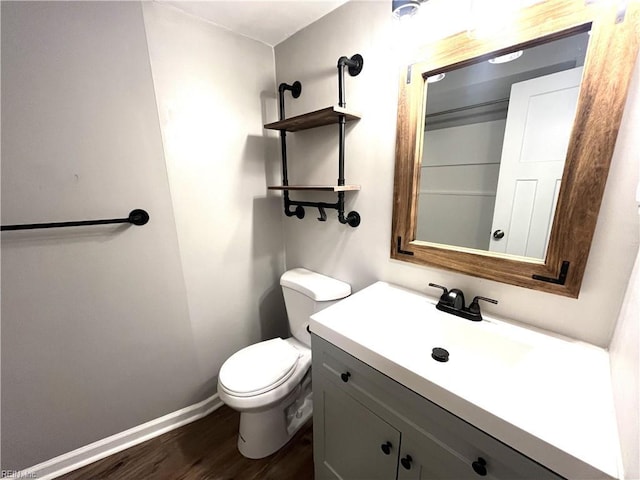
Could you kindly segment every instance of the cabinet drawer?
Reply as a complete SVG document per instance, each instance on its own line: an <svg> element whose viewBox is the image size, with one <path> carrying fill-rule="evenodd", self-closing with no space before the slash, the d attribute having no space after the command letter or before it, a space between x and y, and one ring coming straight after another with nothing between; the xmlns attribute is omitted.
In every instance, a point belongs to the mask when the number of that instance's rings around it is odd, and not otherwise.
<svg viewBox="0 0 640 480"><path fill-rule="evenodd" d="M329 380L331 384L344 391L368 408L376 415L400 431L425 439L425 443L433 444L448 452L450 458L458 458L458 465L467 464L469 479L479 477L472 467L473 462L485 463L487 478L506 479L558 480L562 478L541 465L447 411L443 406L439 406L419 395L319 337L312 335L313 361L313 373L315 378L321 375ZM414 458L421 458L420 442L407 444L403 440L403 449Z"/></svg>
<svg viewBox="0 0 640 480"><path fill-rule="evenodd" d="M384 409L392 409L386 402L387 398L381 388L379 378L374 374L383 375L343 351L333 347L335 349L325 349L319 352L318 358L312 357L314 364L314 375L323 374L340 388L360 401L379 403Z"/></svg>

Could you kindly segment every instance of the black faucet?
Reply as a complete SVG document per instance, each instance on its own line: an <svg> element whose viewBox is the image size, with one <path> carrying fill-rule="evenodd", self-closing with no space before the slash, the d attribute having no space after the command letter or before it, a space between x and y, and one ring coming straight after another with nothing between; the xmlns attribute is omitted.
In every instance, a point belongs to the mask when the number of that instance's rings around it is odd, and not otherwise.
<svg viewBox="0 0 640 480"><path fill-rule="evenodd" d="M492 299L480 296L475 296L468 308L465 305L464 293L459 289L454 288L450 290L443 286L432 283L429 283L429 286L439 288L444 290L436 306L437 309L472 321L481 321L482 317L478 301L482 300L490 303L497 304L497 300Z"/></svg>

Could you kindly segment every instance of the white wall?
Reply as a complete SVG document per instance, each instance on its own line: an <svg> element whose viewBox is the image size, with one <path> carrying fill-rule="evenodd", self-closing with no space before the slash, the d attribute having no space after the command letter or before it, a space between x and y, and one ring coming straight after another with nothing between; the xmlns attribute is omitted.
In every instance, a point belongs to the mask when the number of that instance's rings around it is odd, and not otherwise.
<svg viewBox="0 0 640 480"><path fill-rule="evenodd" d="M272 48L163 7L135 2L2 2L2 224L126 216L132 208L147 208L152 218L144 227L105 226L77 229L2 233L2 469L22 469L194 403L215 392L217 373L222 362L234 351L257 340L286 333L286 319L278 281L284 265L280 198L266 196L267 178L278 177L277 139L264 137L261 124L274 105L274 69Z"/></svg>
<svg viewBox="0 0 640 480"><path fill-rule="evenodd" d="M610 349L611 355L611 369L618 428L622 447L625 478L630 480L640 478L640 413L640 331L639 327L640 311L640 255L635 264L631 282L627 290L625 300Z"/></svg>
<svg viewBox="0 0 640 480"><path fill-rule="evenodd" d="M640 478L640 254L635 261L630 281L627 287L623 304L610 346L611 369L619 432L622 446L625 479L631 480ZM627 123L637 125L640 121L640 62L637 62L625 114ZM637 134L628 129L621 133L620 149L630 149L623 154L636 158L636 168L640 168L640 154L637 148L625 138ZM638 184L637 203L640 207L640 184ZM636 229L636 236L640 234Z"/></svg>
<svg viewBox="0 0 640 480"><path fill-rule="evenodd" d="M190 323L202 382L210 393L215 392L218 372L223 362L239 348L263 339L287 334L286 316L279 282L284 266L284 252L280 198L266 195L267 177L273 184L279 176L276 135L266 134L262 127L275 108L275 77L272 47L220 28L170 7L153 2L144 2L143 9L172 199L187 293Z"/></svg>
<svg viewBox="0 0 640 480"><path fill-rule="evenodd" d="M399 67L415 57L419 39L431 39L462 30L468 17L459 2L433 2L423 5L425 22L416 29L393 22L388 2L350 2L275 47L277 82L300 80L303 86L301 98L286 101L288 116L337 103L336 61L341 55L363 54L365 67L359 77L346 77L347 106L362 114L363 119L346 130L346 183L362 184L362 191L348 196L347 209L360 211L362 224L354 229L340 224L333 218L322 224L311 213L302 221L295 218L285 218L287 267L303 266L350 282L356 291L380 279L437 295L427 284L431 282L463 289L468 296L481 295L499 299L499 305L483 307L486 311L602 346L608 346L638 245L638 218L635 214L634 193L638 178L637 159L632 152L640 150L640 137L630 134L639 126L626 116L623 122L579 299L571 299L435 269L410 265L389 259L390 248L397 94ZM337 126L290 134L291 177L303 182L336 181ZM627 108L638 109L638 98L634 97Z"/></svg>

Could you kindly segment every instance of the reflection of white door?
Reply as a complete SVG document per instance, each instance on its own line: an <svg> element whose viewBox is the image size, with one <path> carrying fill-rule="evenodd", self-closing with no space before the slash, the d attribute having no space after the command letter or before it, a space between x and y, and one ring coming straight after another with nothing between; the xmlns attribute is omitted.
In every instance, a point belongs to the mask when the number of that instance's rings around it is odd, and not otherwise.
<svg viewBox="0 0 640 480"><path fill-rule="evenodd" d="M536 258L544 258L554 214L576 107L582 71L581 67L513 84L511 91L500 168L490 242L491 251ZM505 236L501 237L498 231L502 231Z"/></svg>

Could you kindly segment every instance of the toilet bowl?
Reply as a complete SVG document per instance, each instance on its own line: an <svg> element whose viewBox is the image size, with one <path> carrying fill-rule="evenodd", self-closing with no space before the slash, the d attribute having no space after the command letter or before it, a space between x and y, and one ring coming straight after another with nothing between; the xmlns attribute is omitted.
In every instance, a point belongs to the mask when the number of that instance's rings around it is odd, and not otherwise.
<svg viewBox="0 0 640 480"><path fill-rule="evenodd" d="M275 338L254 344L240 350L227 359L221 368L218 378L218 393L221 400L230 407L241 413L238 440L238 450L246 457L256 459L266 457L282 447L312 415L310 334L307 329L310 315L327 307L351 293L350 285L335 279L301 268L297 268L284 273L281 280L292 338Z"/></svg>

